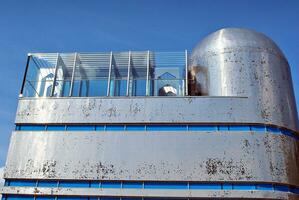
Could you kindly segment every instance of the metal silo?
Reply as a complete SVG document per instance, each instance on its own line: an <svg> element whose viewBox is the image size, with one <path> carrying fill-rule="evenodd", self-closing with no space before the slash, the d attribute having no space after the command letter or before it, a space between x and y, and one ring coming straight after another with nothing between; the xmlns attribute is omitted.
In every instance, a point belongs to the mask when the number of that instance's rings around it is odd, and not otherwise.
<svg viewBox="0 0 299 200"><path fill-rule="evenodd" d="M35 199L136 200L249 199L299 199L298 121L289 66L284 56L274 42L262 34L247 29L222 29L208 36L196 47L189 59L187 52L160 52L144 51L81 53L41 53L29 54L15 120L16 127L12 134L4 176L6 185L0 189L4 199Z"/></svg>

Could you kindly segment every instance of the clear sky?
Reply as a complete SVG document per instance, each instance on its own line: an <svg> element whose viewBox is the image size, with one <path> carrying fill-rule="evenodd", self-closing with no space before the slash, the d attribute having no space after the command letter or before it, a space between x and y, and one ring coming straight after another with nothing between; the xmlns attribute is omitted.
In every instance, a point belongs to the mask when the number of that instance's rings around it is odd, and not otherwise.
<svg viewBox="0 0 299 200"><path fill-rule="evenodd" d="M291 66L295 91L298 105L299 91L299 0L292 0L199 0L121 0L117 1L113 0L102 1L98 0L54 0L48 1L34 0L0 0L0 86L1 93L0 104L0 166L4 165L10 137L15 115L18 94L21 86L26 60L27 52L81 52L135 50L179 51L187 49L191 51L197 42L210 33L224 27L237 27L250 28L266 34L276 42L285 54Z"/></svg>

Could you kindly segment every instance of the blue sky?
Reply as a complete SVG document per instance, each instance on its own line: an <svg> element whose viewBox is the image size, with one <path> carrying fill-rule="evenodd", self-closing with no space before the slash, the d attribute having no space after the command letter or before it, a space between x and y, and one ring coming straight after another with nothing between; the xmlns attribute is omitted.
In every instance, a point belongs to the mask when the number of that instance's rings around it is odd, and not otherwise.
<svg viewBox="0 0 299 200"><path fill-rule="evenodd" d="M135 50L150 50L169 51L192 50L196 43L208 34L221 28L228 27L241 27L254 29L267 35L277 43L285 54L291 66L295 91L298 105L299 93L299 0L209 0L203 1L181 0L149 0L145 1L139 0L109 0L104 1L94 0L64 0L38 1L28 0L24 1L2 0L0 4L0 88L1 92L0 105L0 166L4 165L17 105L17 99L24 71L27 52L75 52Z"/></svg>

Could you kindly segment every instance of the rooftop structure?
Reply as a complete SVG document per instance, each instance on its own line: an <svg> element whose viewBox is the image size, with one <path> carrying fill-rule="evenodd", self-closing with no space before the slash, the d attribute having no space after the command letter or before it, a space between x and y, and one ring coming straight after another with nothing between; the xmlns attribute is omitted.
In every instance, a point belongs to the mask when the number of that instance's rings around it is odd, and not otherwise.
<svg viewBox="0 0 299 200"><path fill-rule="evenodd" d="M299 199L299 165L298 155L299 131L298 118L289 65L284 55L271 39L262 34L251 30L228 28L212 33L196 46L190 56L187 51L177 52L137 52L79 53L39 53L29 54L15 119L16 128L12 135L4 176L6 185L0 190L5 200L18 199L87 199L113 200L208 199Z"/></svg>

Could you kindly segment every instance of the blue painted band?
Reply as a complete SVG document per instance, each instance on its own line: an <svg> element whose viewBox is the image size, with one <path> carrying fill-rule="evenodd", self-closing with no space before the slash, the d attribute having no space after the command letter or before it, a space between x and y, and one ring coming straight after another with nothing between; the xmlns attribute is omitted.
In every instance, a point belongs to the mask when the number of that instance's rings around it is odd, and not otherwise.
<svg viewBox="0 0 299 200"><path fill-rule="evenodd" d="M69 181L63 180L59 181L45 180L25 180L5 179L5 186L20 187L37 187L60 188L91 188L114 189L149 189L190 190L245 190L250 191L254 190L259 191L274 191L289 192L299 194L299 187L280 184L275 183L271 184L267 183L249 182L236 183L224 182L194 182L182 181L178 182L168 181Z"/></svg>
<svg viewBox="0 0 299 200"><path fill-rule="evenodd" d="M20 125L16 125L15 131L129 131L127 132L134 131L208 131L212 132L219 131L231 131L229 132L238 131L244 131L265 132L269 132L275 134L285 135L294 139L299 140L298 134L292 131L282 128L272 126L264 125L200 125L202 124L197 125L191 124L193 125L170 124L156 125L150 124L140 125L41 125L25 124Z"/></svg>

